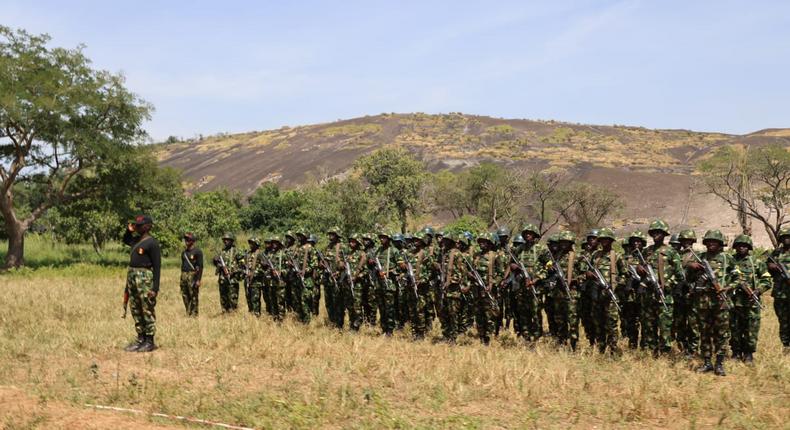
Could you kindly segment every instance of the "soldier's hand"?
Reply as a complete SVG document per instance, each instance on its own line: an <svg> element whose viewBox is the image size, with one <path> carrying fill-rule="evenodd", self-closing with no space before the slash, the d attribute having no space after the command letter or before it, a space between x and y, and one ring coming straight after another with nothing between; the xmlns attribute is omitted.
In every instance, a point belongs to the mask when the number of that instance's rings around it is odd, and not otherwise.
<svg viewBox="0 0 790 430"><path fill-rule="evenodd" d="M769 263L767 266L768 270L772 272L779 272L780 270L779 266L777 264L773 263Z"/></svg>
<svg viewBox="0 0 790 430"><path fill-rule="evenodd" d="M645 268L641 265L637 265L636 268L637 273L641 276L643 276L643 277L647 275L647 272Z"/></svg>
<svg viewBox="0 0 790 430"><path fill-rule="evenodd" d="M408 268L405 262L401 262L400 264L399 262L399 266L401 270L406 271Z"/></svg>
<svg viewBox="0 0 790 430"><path fill-rule="evenodd" d="M519 266L515 263L510 263L510 270L514 272L519 270Z"/></svg>
<svg viewBox="0 0 790 430"><path fill-rule="evenodd" d="M199 280L195 282L195 286L198 288L200 288L201 284L201 281Z"/></svg>
<svg viewBox="0 0 790 430"><path fill-rule="evenodd" d="M699 271L703 270L703 265L698 262L692 262L688 264L688 265L692 270Z"/></svg>
<svg viewBox="0 0 790 430"><path fill-rule="evenodd" d="M149 291L147 295L149 299L152 299L156 297L157 296L157 292L153 291Z"/></svg>
<svg viewBox="0 0 790 430"><path fill-rule="evenodd" d="M585 273L585 277L589 280L591 280L595 279L595 274L591 271L586 271Z"/></svg>

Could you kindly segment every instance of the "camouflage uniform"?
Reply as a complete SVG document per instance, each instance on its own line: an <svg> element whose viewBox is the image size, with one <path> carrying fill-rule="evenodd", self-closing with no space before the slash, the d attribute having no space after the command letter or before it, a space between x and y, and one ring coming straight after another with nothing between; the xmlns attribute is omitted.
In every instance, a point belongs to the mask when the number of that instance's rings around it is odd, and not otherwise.
<svg viewBox="0 0 790 430"><path fill-rule="evenodd" d="M546 315L549 335L553 338L557 339L557 333L556 320L554 316L554 301L552 292L557 286L557 277L551 276L547 273L545 264L549 261L549 252L556 252L556 248L558 244L559 234L554 233L547 240L546 247L538 256L538 264L544 278L538 283L537 287L542 299L541 307Z"/></svg>
<svg viewBox="0 0 790 430"><path fill-rule="evenodd" d="M476 305L477 301L473 289L472 291L473 280L470 278L461 290L461 297L459 315L459 323L458 334L465 334L473 327L476 317ZM458 247L461 255L467 260L471 262L473 255L472 243L473 237L470 232L464 232L459 236ZM467 273L469 273L469 269L467 266Z"/></svg>
<svg viewBox="0 0 790 430"><path fill-rule="evenodd" d="M296 237L291 231L285 233L284 254L287 263L288 269L283 277L286 285L285 290L286 300L285 302L286 312L297 312L297 293L301 290L300 281L296 273L296 264L295 259L299 252L299 247L296 242Z"/></svg>
<svg viewBox="0 0 790 430"><path fill-rule="evenodd" d="M203 271L203 252L198 248L194 246L192 248L186 249L181 253L181 265L180 288L187 315L193 317L197 317L199 313L199 285ZM194 243L194 237L191 233L186 235L184 239L191 239Z"/></svg>
<svg viewBox="0 0 790 430"><path fill-rule="evenodd" d="M249 312L257 316L261 316L261 301L264 279L264 275L259 255L262 251L258 247L260 243L257 238L252 238L248 240L252 248L245 254L243 267L245 274L245 294Z"/></svg>
<svg viewBox="0 0 790 430"><path fill-rule="evenodd" d="M452 248L446 249L442 253L442 260L440 263L442 275L442 282L441 286L443 294L443 298L441 310L441 315L442 333L445 340L454 343L459 333L460 325L460 311L461 289L467 289L467 271L459 250L455 248L455 235L449 234L442 239L444 243L453 243Z"/></svg>
<svg viewBox="0 0 790 430"><path fill-rule="evenodd" d="M596 288L591 295L593 306L592 311L596 337L595 342L598 346L599 352L604 353L608 347L609 351L614 354L619 353L619 312L612 298L619 286L624 284L627 270L622 255L611 249L607 252L602 249L597 249L589 259L593 266L598 269L605 281L611 289L611 293L606 291L605 287L596 282L591 288ZM609 228L601 228L599 232L599 240L610 239L615 240L614 234Z"/></svg>
<svg viewBox="0 0 790 430"><path fill-rule="evenodd" d="M691 295L691 304L698 319L697 324L700 330L700 352L706 364L699 371L707 371L714 370L709 361L714 354L717 358L717 366L721 365L728 353L730 337L729 312L730 304L725 292L723 299L717 293L709 279L700 273L696 276ZM709 263L721 287L725 291L730 286L735 266L732 255L722 251L713 254L706 251L699 255L700 259ZM716 230L706 232L703 243L713 239L725 244L722 233Z"/></svg>
<svg viewBox="0 0 790 430"><path fill-rule="evenodd" d="M598 337L594 311L596 307L597 293L598 288L595 281L585 278L580 279L578 307L578 313L580 321L590 345L594 345ZM580 261L585 258L591 258L593 253L597 250L598 229L592 229L587 236L587 241L579 252L578 255Z"/></svg>
<svg viewBox="0 0 790 430"><path fill-rule="evenodd" d="M621 316L621 330L624 337L628 339L628 344L629 348L634 349L639 346L641 323L641 294L643 294L646 287L636 271L639 261L636 251L637 242L641 241L643 246L648 242L643 232L635 231L630 235L628 239L630 251L623 255L623 261L625 273L621 282L617 289L618 298L622 309Z"/></svg>
<svg viewBox="0 0 790 430"><path fill-rule="evenodd" d="M304 243L300 244L294 256L293 264L296 265L294 272L297 280L297 284L294 293L294 306L299 320L303 323L308 324L314 314L314 306L316 282L315 281L320 275L317 269L318 265L318 258L313 245L307 241L299 239ZM307 236L297 233L297 235L307 239Z"/></svg>
<svg viewBox="0 0 790 430"><path fill-rule="evenodd" d="M508 269L513 273L509 283L512 300L514 318L519 322L515 325L521 329L517 334L528 341L535 341L541 337L543 332L542 319L540 312L541 300L541 294L539 288L541 282L546 278L545 267L541 265L539 259L547 250L538 243L528 243L524 241L523 245L515 249L514 255L527 271L527 276L532 283L531 287L527 285L527 277L522 273L518 264L513 264L512 258L505 260L511 263ZM527 226L523 231L529 227L538 238L537 229L532 226ZM514 241L523 241L523 236L519 235Z"/></svg>
<svg viewBox="0 0 790 430"><path fill-rule="evenodd" d="M550 292L553 306L553 315L555 323L556 337L558 344L565 344L570 342L571 348L575 350L577 346L579 335L578 302L579 293L577 286L577 279L581 266L577 255L571 246L576 241L572 232L564 231L558 236L558 243L569 242L571 247L568 253L558 249L555 258L560 267L555 267L548 252L544 254L541 261L553 286ZM559 273L560 269L566 281L570 296L561 284Z"/></svg>
<svg viewBox="0 0 790 430"><path fill-rule="evenodd" d="M342 298L342 288L348 288L348 280L345 275L344 255L348 252L339 240L335 243L330 242L322 253L323 259L321 263L322 269L321 274L320 283L324 290L325 306L329 320L336 328L343 328L345 317L345 304ZM334 228L328 232L336 234L338 229ZM323 268L325 263L328 267Z"/></svg>
<svg viewBox="0 0 790 430"><path fill-rule="evenodd" d="M413 334L416 339L421 339L428 333L431 322L429 318L430 312L427 305L430 303L432 291L432 277L435 270L433 257L430 251L423 245L417 247L414 252L404 253L404 260L407 260L411 266L413 275L417 286L417 295L408 290L406 297L409 309L411 326L412 326Z"/></svg>
<svg viewBox="0 0 790 430"><path fill-rule="evenodd" d="M266 278L268 283L268 287L266 291L268 295L268 306L270 313L276 322L284 320L286 309L286 282L285 277L287 272L287 268L285 252L282 248L283 245L279 237L275 236L269 239L274 247L268 255L269 259L268 269Z"/></svg>
<svg viewBox="0 0 790 430"><path fill-rule="evenodd" d="M672 325L673 293L682 269L679 255L671 246L664 244L654 244L645 249L644 256L646 261L654 270L660 288L663 292L665 302L662 303L656 287L647 285L641 298L642 347L649 349L657 353L667 353L671 351L672 343ZM658 220L650 224L649 232L656 230L661 230L668 234L668 227L665 222ZM642 269L647 270L644 266Z"/></svg>
<svg viewBox="0 0 790 430"><path fill-rule="evenodd" d="M378 280L373 270L368 267L369 262L372 261L376 254L376 250L375 243L371 235L365 234L361 236L364 246L363 250L366 256L366 267L368 268L366 276L361 285L362 289L361 296L363 311L363 319L366 324L374 327L377 323L377 310L378 306L377 301L376 292Z"/></svg>
<svg viewBox="0 0 790 430"><path fill-rule="evenodd" d="M681 241L680 251L678 251L682 269L678 274L678 281L674 290L673 295L674 304L673 309L673 336L681 349L689 356L693 355L698 351L699 343L699 330L696 324L696 317L693 313L689 302L691 281L690 277L694 276L685 269L693 259L690 249L696 241L696 236L693 230L682 230L678 236L678 241ZM682 243L690 242L685 247Z"/></svg>
<svg viewBox="0 0 790 430"><path fill-rule="evenodd" d="M474 307L478 336L484 344L490 343L490 337L494 330L494 325L499 311L495 296L497 292L497 286L502 282L504 271L504 262L498 258L498 254L494 250L494 242L489 238L481 237L478 242L488 242L487 249L481 249L467 265L467 269L474 268L484 285L479 285L475 278L470 279L475 302Z"/></svg>
<svg viewBox="0 0 790 430"><path fill-rule="evenodd" d="M367 255L359 243L360 237L355 234L349 240L349 248L348 253L345 257L352 275L352 279L347 281L350 285L349 289L343 288L342 295L345 306L348 310L349 314L349 323L352 330L358 331L362 324L364 315L363 306L363 289L367 285L369 285L370 273L367 267Z"/></svg>
<svg viewBox="0 0 790 430"><path fill-rule="evenodd" d="M790 351L790 279L784 278L782 271L777 270L772 273L774 277L774 285L772 295L774 302L774 308L779 324L779 332L780 340L786 352ZM786 238L790 236L790 228L782 228L779 233L780 246L775 249L771 254L773 260L784 267L784 273L790 272L790 247L781 242Z"/></svg>
<svg viewBox="0 0 790 430"><path fill-rule="evenodd" d="M396 320L395 297L397 290L396 279L398 268L402 261L400 252L391 245L386 247L381 246L374 252L369 262L369 266L374 275L376 282L376 295L380 319L380 325L382 330L385 335L391 335L396 327ZM390 237L387 235L380 235L380 237Z"/></svg>
<svg viewBox="0 0 790 430"><path fill-rule="evenodd" d="M734 256L734 268L732 274L732 283L733 289L730 293L733 306L730 312L731 346L733 357L740 358L750 362L756 349L760 327L761 311L760 304L754 300L747 290L751 290L758 298L771 287L771 276L764 261L759 260L752 255L741 256L736 252ZM744 244L752 250L752 241L750 237L745 235L740 235L735 240L733 246Z"/></svg>
<svg viewBox="0 0 790 430"><path fill-rule="evenodd" d="M221 308L223 312L231 312L236 310L238 306L240 282L244 276L241 267L244 257L243 252L238 252L232 241L234 240L232 235L225 234L222 240L231 240L230 245L223 248L213 261L216 268L216 273L218 277L218 284ZM225 268L222 267L222 262L224 262Z"/></svg>
<svg viewBox="0 0 790 430"><path fill-rule="evenodd" d="M396 327L402 330L409 319L409 310L407 304L408 301L407 294L413 294L409 292L410 284L408 277L407 270L403 264L398 264L395 269L393 278L396 289L394 300ZM405 238L401 233L392 234L392 246L397 250L400 255L400 262L405 262L406 256L408 250L404 243Z"/></svg>

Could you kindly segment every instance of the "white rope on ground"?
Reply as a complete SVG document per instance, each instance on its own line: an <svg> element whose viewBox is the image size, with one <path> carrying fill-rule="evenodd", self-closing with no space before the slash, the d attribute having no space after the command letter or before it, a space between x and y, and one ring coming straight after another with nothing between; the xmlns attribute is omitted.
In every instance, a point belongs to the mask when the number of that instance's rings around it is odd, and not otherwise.
<svg viewBox="0 0 790 430"><path fill-rule="evenodd" d="M233 425L222 423L196 418L165 414L153 412L149 413L142 410L124 408L109 406L89 404L85 404L86 407L102 410L107 410L139 414L149 414L156 417L178 420L213 426L236 430L256 430L253 428Z"/></svg>

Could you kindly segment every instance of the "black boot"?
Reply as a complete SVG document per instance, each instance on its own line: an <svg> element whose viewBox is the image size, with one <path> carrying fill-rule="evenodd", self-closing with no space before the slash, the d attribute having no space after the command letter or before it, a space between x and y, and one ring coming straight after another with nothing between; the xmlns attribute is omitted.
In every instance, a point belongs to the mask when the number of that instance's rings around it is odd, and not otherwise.
<svg viewBox="0 0 790 430"><path fill-rule="evenodd" d="M141 346L137 349L137 352L149 352L153 351L157 349L157 347L154 342L154 336L152 335L150 336L145 336L145 340Z"/></svg>
<svg viewBox="0 0 790 430"><path fill-rule="evenodd" d="M143 334L138 334L138 336L136 340L132 342L123 349L127 352L136 352L139 348L144 342L145 339Z"/></svg>
<svg viewBox="0 0 790 430"><path fill-rule="evenodd" d="M743 361L747 364L751 365L754 361L753 354L752 352L746 352L743 357Z"/></svg>
<svg viewBox="0 0 790 430"><path fill-rule="evenodd" d="M714 369L710 359L706 357L702 366L699 367L695 370L699 373L707 373L713 371Z"/></svg>
<svg viewBox="0 0 790 430"><path fill-rule="evenodd" d="M726 376L726 372L725 372L723 364L724 360L724 356L725 355L721 354L716 356L716 363L715 367L714 372L717 376Z"/></svg>

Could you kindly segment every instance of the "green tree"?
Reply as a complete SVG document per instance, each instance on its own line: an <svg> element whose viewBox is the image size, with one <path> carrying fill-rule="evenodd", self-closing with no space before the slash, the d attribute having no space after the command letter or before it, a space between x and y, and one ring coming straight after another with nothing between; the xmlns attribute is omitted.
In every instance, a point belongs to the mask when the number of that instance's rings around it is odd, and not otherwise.
<svg viewBox="0 0 790 430"><path fill-rule="evenodd" d="M314 232L321 233L334 226L339 227L344 234L348 235L353 233L373 230L376 224L382 221L377 215L374 197L367 193L364 184L357 178L348 178L343 180L332 179L318 186L305 190L306 203L302 208L303 227L307 228Z"/></svg>
<svg viewBox="0 0 790 430"><path fill-rule="evenodd" d="M116 165L134 154L135 144L145 136L142 126L153 108L125 88L123 76L93 69L81 46L75 49L50 48L48 35L32 35L24 31L0 26L0 209L8 238L8 250L5 260L5 267L17 267L24 264L24 235L51 207L91 197L100 190ZM23 182L36 190L36 198L30 200L29 213L21 217L15 199L15 185Z"/></svg>
<svg viewBox="0 0 790 430"><path fill-rule="evenodd" d="M578 235L582 235L591 229L600 227L603 221L619 211L623 206L622 200L615 194L606 188L583 183L570 183L563 188L558 198L557 207L566 227Z"/></svg>
<svg viewBox="0 0 790 430"><path fill-rule="evenodd" d="M379 207L382 212L392 208L400 224L400 228L402 232L406 231L409 214L415 215L420 212L421 204L421 191L427 172L424 164L407 151L403 149L386 149L378 150L360 158L355 163L355 167L361 172L363 179L369 183L379 200Z"/></svg>
<svg viewBox="0 0 790 430"><path fill-rule="evenodd" d="M297 190L281 191L276 183L267 182L261 186L248 198L247 205L242 208L239 215L242 228L249 230L281 231L302 223L302 206L307 203L303 193Z"/></svg>
<svg viewBox="0 0 790 430"><path fill-rule="evenodd" d="M708 192L718 197L734 210L745 234L751 234L751 226L748 220L756 220L763 226L774 246L778 243L777 237L779 229L790 222L789 210L790 206L790 148L779 145L769 145L761 147L724 146L715 151L711 157L700 162L698 168L705 182Z"/></svg>
<svg viewBox="0 0 790 430"><path fill-rule="evenodd" d="M197 193L190 198L184 214L181 234L190 231L203 238L219 237L225 232L234 232L240 230L239 213L241 203L239 197L226 190L218 190L216 191Z"/></svg>

